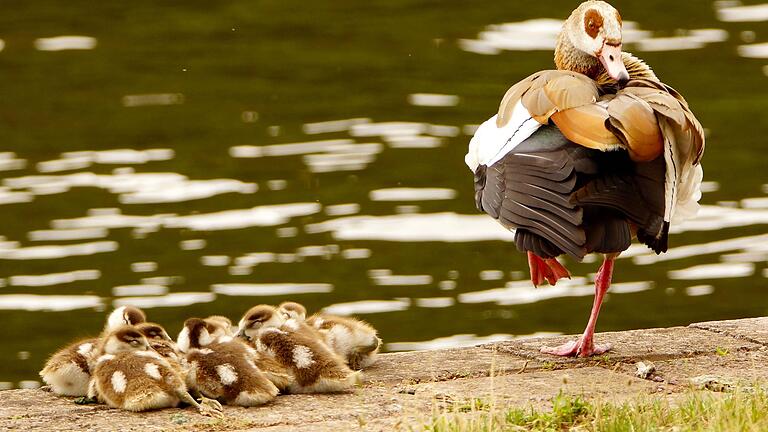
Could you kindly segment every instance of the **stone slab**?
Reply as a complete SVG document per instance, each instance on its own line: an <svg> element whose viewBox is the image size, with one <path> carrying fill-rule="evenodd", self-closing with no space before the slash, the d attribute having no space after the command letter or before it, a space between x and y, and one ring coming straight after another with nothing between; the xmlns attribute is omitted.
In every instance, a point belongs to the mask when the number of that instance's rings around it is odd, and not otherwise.
<svg viewBox="0 0 768 432"><path fill-rule="evenodd" d="M555 346L577 338L573 335L541 338L534 338L483 345L484 348L496 350L500 353L509 353L515 356L527 358L546 364L560 365L577 363L590 364L621 361L632 362L644 359L657 360L712 354L719 348L725 348L732 352L743 350L756 350L761 346L755 343L700 329L687 327L673 327L671 328L599 333L595 336L596 343L610 343L614 347L606 355L584 359L566 358L540 353L541 346Z"/></svg>
<svg viewBox="0 0 768 432"><path fill-rule="evenodd" d="M758 318L750 318L733 320L704 322L691 324L689 327L713 332L764 345L768 346L768 317L762 317Z"/></svg>

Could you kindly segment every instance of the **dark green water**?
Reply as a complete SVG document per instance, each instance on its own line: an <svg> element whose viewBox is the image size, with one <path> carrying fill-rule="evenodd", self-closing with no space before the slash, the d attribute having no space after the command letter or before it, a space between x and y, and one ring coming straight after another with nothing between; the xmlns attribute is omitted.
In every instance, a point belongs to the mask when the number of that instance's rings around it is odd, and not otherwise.
<svg viewBox="0 0 768 432"><path fill-rule="evenodd" d="M355 312L378 328L390 350L437 346L398 344L450 337L446 345L491 336L506 337L545 332L576 333L583 329L592 299L588 280L576 280L570 287L533 289L526 283L527 263L498 226L475 212L471 176L463 161L472 127L491 116L508 86L535 71L552 67L552 50L497 50L498 44L475 42L492 25L540 18L563 19L577 3L561 1L516 6L515 2L414 0L307 2L264 1L200 2L159 2L151 7L109 2L5 1L0 21L0 153L0 180L0 325L5 346L0 351L0 380L7 388L35 378L48 353L73 338L99 332L106 311L123 301L144 305L149 316L175 334L186 317L221 313L237 320L250 305L294 299L313 309ZM640 247L616 265L617 289L603 308L598 330L619 330L768 314L766 263L768 255L768 190L764 150L768 132L767 49L738 48L768 40L767 22L723 22L728 15L710 2L615 2L626 22L636 22L635 42L624 47L645 59L663 80L683 93L708 132L702 216L671 236L673 252L658 263ZM282 156L235 157L267 145L340 139ZM486 35L486 39L509 37L514 43L546 42L553 32L529 26ZM73 42L93 49L47 51L45 38L64 35L88 36ZM310 123L363 118L356 127L320 126L337 130L320 134ZM588 276L599 263L567 263L574 276ZM65 153L116 149L170 149L144 153ZM509 289L481 296L475 293L505 287ZM411 94L451 95L425 99ZM286 147L270 147L264 153L285 151ZM466 51L474 46L495 55ZM290 284L235 286L222 284Z"/></svg>

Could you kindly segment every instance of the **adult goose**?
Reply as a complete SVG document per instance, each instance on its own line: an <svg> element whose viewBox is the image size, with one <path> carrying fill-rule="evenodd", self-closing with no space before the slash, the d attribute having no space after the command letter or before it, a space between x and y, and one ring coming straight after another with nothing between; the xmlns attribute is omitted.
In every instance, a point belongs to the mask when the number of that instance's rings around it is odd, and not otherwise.
<svg viewBox="0 0 768 432"><path fill-rule="evenodd" d="M702 127L679 92L661 82L645 62L622 50L622 20L617 10L604 1L586 1L571 13L558 38L554 56L557 69L537 72L511 87L501 101L498 113L480 126L471 140L465 161L474 173L476 206L514 232L517 249L527 252L532 284L537 286L545 281L552 285L570 273L555 258L565 254L579 261L592 252L604 254L604 259L595 279L595 299L586 329L579 339L554 348L544 347L541 352L564 356L588 356L609 351L610 345L596 345L592 337L603 298L610 285L615 259L635 238L659 254L667 250L669 226L693 215L698 209L702 171L700 163L705 144Z"/></svg>

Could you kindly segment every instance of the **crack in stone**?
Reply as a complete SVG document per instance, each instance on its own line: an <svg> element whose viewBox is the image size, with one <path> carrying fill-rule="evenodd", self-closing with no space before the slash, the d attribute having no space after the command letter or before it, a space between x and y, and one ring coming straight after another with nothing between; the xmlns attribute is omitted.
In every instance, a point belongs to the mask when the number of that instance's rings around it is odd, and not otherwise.
<svg viewBox="0 0 768 432"><path fill-rule="evenodd" d="M734 339L750 342L764 347L768 346L768 343L746 336L742 334L736 334L732 333L729 329L718 329L720 328L706 326L702 324L696 323L692 323L688 327L730 337ZM749 352L753 350L748 349Z"/></svg>

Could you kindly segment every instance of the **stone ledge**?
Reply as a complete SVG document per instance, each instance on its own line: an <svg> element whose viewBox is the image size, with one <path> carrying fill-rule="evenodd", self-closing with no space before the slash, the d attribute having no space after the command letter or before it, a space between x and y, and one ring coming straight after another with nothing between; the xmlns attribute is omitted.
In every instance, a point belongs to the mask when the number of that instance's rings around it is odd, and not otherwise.
<svg viewBox="0 0 768 432"><path fill-rule="evenodd" d="M573 337L562 336L502 342L468 348L384 354L375 366L366 371L366 384L351 394L295 395L281 396L266 406L255 408L225 407L224 420L214 420L200 416L191 408L169 409L144 413L133 413L110 409L103 405L78 406L69 398L62 398L40 390L0 390L0 430L63 431L67 430L120 431L186 430L197 431L232 431L255 430L284 431L395 430L425 424L433 413L471 398L490 398L504 405L547 407L551 398L560 392L583 395L589 398L624 400L640 394L661 393L673 395L685 389L690 377L711 374L736 379L768 379L768 317L738 320L698 323L683 327L602 333L597 335L599 342L611 342L615 348L608 355L589 359L565 359L539 354L541 345L556 345ZM656 363L656 372L649 381L634 377L634 361L650 360Z"/></svg>

